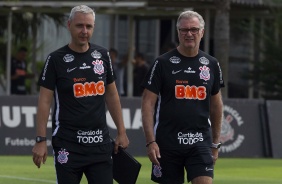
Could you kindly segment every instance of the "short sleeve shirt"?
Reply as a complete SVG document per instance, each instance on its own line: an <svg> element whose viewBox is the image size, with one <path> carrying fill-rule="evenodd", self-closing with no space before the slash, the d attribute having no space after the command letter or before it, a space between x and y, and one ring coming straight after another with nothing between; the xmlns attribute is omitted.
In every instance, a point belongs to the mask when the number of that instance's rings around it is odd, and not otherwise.
<svg viewBox="0 0 282 184"><path fill-rule="evenodd" d="M210 127L209 115L210 109L210 97L218 93L220 89L224 84L220 67L218 61L213 57L201 51L194 57L186 57L180 54L177 49L171 51L160 56L156 59L146 77L142 86L152 92L158 95L158 100L155 109L154 119L155 123L154 131L155 131L156 140L161 148L184 148L187 144L183 143L183 137L188 145L193 145L193 142L199 138L203 137L203 135L196 135L202 132L207 132Z"/></svg>
<svg viewBox="0 0 282 184"><path fill-rule="evenodd" d="M88 51L81 53L77 53L71 50L67 45L50 54L47 58L38 83L39 85L54 91L54 97L55 101L53 113L52 124L53 135L66 140L89 146L101 145L109 142L109 133L106 122L105 108L105 101L104 97L106 86L114 81L115 79L108 51L104 48L94 44L90 44Z"/></svg>

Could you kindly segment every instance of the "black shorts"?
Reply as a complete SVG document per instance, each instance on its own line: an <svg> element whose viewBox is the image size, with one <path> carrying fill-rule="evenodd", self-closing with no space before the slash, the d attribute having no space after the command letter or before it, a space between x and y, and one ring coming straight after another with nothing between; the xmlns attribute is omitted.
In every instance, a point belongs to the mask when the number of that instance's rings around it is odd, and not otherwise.
<svg viewBox="0 0 282 184"><path fill-rule="evenodd" d="M159 159L160 167L156 165L152 164L152 169L151 180L157 183L168 184L180 184L184 183L184 168L186 169L187 177L188 182L199 176L208 176L213 178L213 174L214 174L213 170L214 168L211 150L210 146L197 146L184 150L183 149L177 150L160 150L161 158Z"/></svg>
<svg viewBox="0 0 282 184"><path fill-rule="evenodd" d="M79 184L81 180L83 174L85 174L89 184L113 184L113 178L112 167L113 163L112 158L113 147L112 143L107 144L93 147L88 147L58 139L56 137L56 142L59 143L60 147L53 146L53 151L56 171L57 183L60 184Z"/></svg>

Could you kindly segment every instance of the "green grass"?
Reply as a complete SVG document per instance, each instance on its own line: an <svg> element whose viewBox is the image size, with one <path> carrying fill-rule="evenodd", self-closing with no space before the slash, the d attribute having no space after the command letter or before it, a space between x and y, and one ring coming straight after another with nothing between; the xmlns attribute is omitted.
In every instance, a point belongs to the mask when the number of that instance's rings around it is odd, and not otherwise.
<svg viewBox="0 0 282 184"><path fill-rule="evenodd" d="M282 184L282 159L250 159L228 158L220 158L217 162L215 169L215 175L214 184ZM33 164L31 156L0 156L0 183L7 184L36 184L55 183L55 174L52 157L48 157L47 163L39 169ZM147 157L135 157L142 165L141 171L138 178L137 184L154 184L150 179L150 173L151 165ZM80 184L87 184L85 176Z"/></svg>

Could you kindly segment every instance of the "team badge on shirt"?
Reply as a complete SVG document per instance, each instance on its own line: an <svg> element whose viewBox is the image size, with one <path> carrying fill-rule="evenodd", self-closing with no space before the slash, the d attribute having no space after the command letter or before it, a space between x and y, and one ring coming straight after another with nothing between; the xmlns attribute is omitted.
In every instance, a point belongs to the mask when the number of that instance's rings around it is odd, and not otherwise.
<svg viewBox="0 0 282 184"><path fill-rule="evenodd" d="M96 59L98 60L92 62L92 63L94 66L94 68L93 69L95 74L99 74L100 75L104 73L104 69L103 62L104 61L100 60Z"/></svg>
<svg viewBox="0 0 282 184"><path fill-rule="evenodd" d="M62 149L62 151L59 151L58 154L59 154L57 158L58 162L62 164L65 163L67 163L68 159L69 152L65 151L65 149Z"/></svg>
<svg viewBox="0 0 282 184"><path fill-rule="evenodd" d="M154 176L159 177L163 176L162 175L161 169L163 168L159 167L161 166L155 165L153 167L153 172Z"/></svg>
<svg viewBox="0 0 282 184"><path fill-rule="evenodd" d="M100 59L102 56L103 55L99 52L95 50L95 52L94 50L91 54L92 57L96 59Z"/></svg>
<svg viewBox="0 0 282 184"><path fill-rule="evenodd" d="M180 63L181 59L178 57L174 56L169 59L171 63L176 64Z"/></svg>
<svg viewBox="0 0 282 184"><path fill-rule="evenodd" d="M72 62L74 60L74 56L70 54L66 54L63 58L64 61L67 62Z"/></svg>
<svg viewBox="0 0 282 184"><path fill-rule="evenodd" d="M200 75L200 79L202 79L206 81L210 79L210 71L209 73L210 69L210 68L206 66L202 66L198 68L201 70L201 71L199 75Z"/></svg>
<svg viewBox="0 0 282 184"><path fill-rule="evenodd" d="M206 65L210 64L209 63L209 60L205 57L201 57L199 60L201 64Z"/></svg>

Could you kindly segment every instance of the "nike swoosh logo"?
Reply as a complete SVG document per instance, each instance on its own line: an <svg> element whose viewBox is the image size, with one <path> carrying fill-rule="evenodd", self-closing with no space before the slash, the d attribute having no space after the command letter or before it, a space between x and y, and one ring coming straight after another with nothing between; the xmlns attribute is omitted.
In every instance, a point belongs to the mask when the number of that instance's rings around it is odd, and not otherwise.
<svg viewBox="0 0 282 184"><path fill-rule="evenodd" d="M68 67L67 72L69 73L76 69L77 67L70 69Z"/></svg>
<svg viewBox="0 0 282 184"><path fill-rule="evenodd" d="M205 170L208 171L212 171L214 169L206 167Z"/></svg>
<svg viewBox="0 0 282 184"><path fill-rule="evenodd" d="M182 68L181 70L175 71L173 69L172 74L176 74L182 71Z"/></svg>

